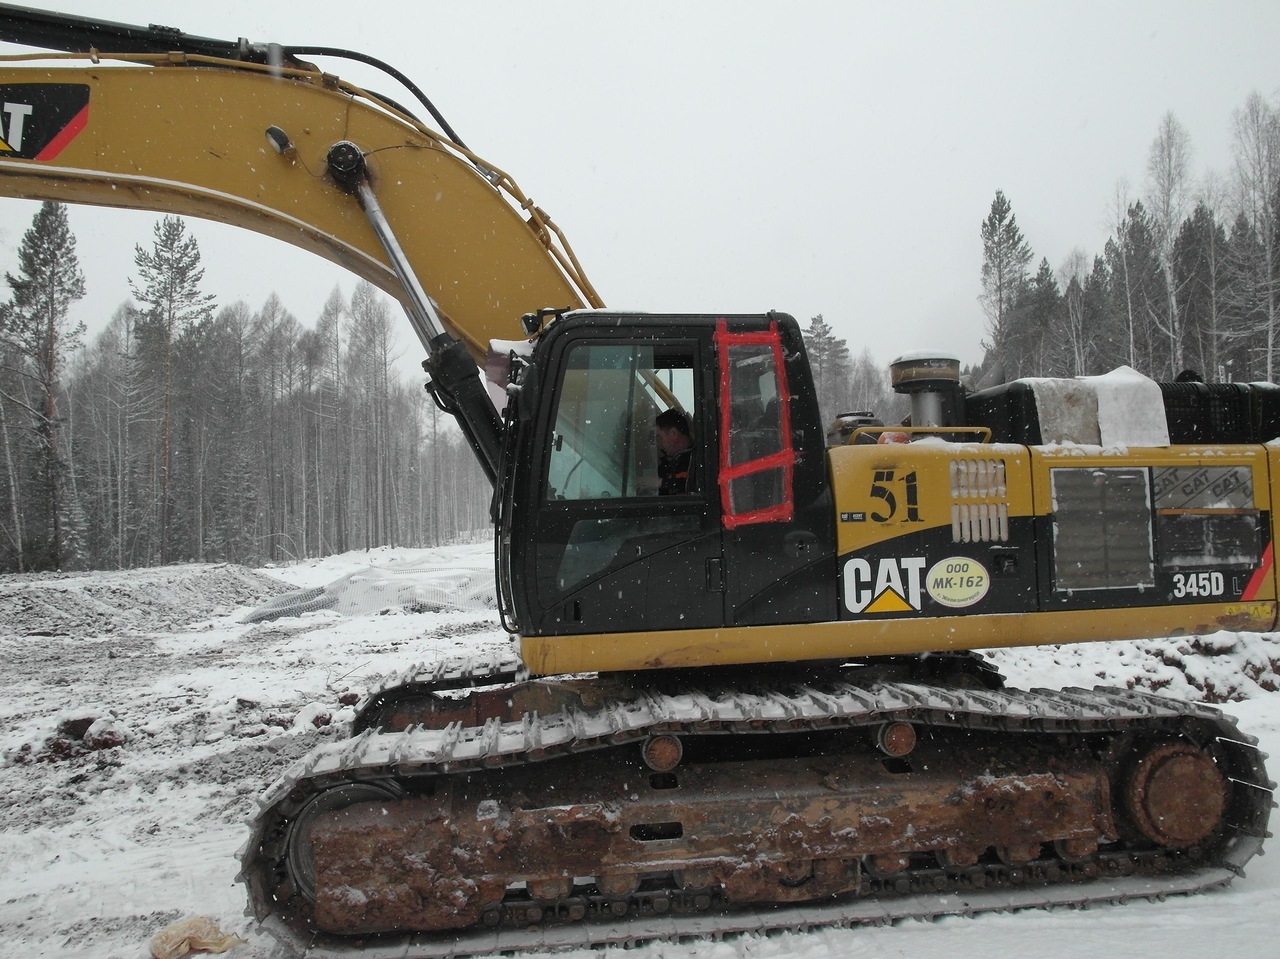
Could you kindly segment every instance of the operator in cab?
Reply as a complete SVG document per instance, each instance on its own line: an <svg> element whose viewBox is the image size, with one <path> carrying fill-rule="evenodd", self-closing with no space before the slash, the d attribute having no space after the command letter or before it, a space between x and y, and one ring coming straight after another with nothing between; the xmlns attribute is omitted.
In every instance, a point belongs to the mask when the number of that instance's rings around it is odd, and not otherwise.
<svg viewBox="0 0 1280 959"><path fill-rule="evenodd" d="M655 427L659 452L659 495L676 495L688 492L696 488L692 478L693 468L693 442L688 417L680 410L672 408L664 411L655 418Z"/></svg>

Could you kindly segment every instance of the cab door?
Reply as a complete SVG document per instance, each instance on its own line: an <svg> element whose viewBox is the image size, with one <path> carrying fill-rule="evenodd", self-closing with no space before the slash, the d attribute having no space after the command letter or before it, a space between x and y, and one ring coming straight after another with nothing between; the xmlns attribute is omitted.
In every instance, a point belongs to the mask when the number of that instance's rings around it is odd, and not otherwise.
<svg viewBox="0 0 1280 959"><path fill-rule="evenodd" d="M772 313L765 317L721 319L715 334L718 373L719 473L721 518L724 530L726 625L749 625L814 622L836 618L835 531L823 432L801 334L793 317Z"/></svg>
<svg viewBox="0 0 1280 959"><path fill-rule="evenodd" d="M518 507L528 518L516 528L526 530L527 541L512 543L513 552L522 554L527 616L523 631L531 636L715 627L724 623L722 539L718 513L717 459L702 446L714 432L714 367L711 328L678 318L638 317L606 326L600 323L578 325L568 317L544 359L550 392L543 396L529 454L538 480L527 488L530 501ZM669 407L683 410L691 425L695 445L687 493L660 496L654 417Z"/></svg>

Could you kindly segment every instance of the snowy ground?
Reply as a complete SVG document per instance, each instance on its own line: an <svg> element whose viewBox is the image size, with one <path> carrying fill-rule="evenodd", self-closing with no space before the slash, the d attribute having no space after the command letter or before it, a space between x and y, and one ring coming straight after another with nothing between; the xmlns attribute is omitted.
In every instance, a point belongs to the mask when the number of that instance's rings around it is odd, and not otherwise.
<svg viewBox="0 0 1280 959"><path fill-rule="evenodd" d="M341 734L355 696L380 676L440 654L503 647L507 642L494 613L488 545L425 551L379 550L261 571L229 566L192 566L122 573L0 578L0 955L100 959L144 957L151 934L176 918L204 913L250 941L229 953L239 959L277 959L280 950L245 919L234 854L247 836L245 825L255 798L293 758ZM1274 955L1274 917L1280 910L1280 855L1254 860L1247 878L1218 894L1081 911L1062 910L675 944L657 942L628 952L639 959L765 957L1022 957L1039 954L1103 955L1135 949L1161 957ZM1280 753L1280 639L1273 635L1220 634L1201 640L1113 644L993 653L1012 686L1139 685L1185 699L1233 700L1225 708L1273 754ZM308 594L308 613L244 623L247 614L290 590L329 585L342 588Z"/></svg>

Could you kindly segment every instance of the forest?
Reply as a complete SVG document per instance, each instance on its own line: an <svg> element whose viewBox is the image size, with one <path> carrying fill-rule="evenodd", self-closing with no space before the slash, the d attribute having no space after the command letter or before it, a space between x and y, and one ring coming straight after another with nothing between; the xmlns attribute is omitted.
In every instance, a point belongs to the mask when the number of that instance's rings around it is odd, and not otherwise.
<svg viewBox="0 0 1280 959"><path fill-rule="evenodd" d="M204 288L199 246L178 216L157 221L149 245L136 244L130 297L92 341L67 315L86 290L64 206L45 202L23 236L0 310L0 572L130 568L186 561L261 564L384 545L428 547L472 536L487 528L490 488L461 436L423 388L424 376L406 377L395 368L393 324L403 322L387 298L364 282L348 298L336 287L312 326L304 325L273 295L256 311L240 300L221 305ZM1099 205L1110 210L1111 235L1100 252L1074 248L1055 269L1020 232L1011 200L999 188L977 231L983 262L974 287L987 318L980 363L965 368L966 383L976 390L1020 377L1098 375L1123 363L1155 379L1196 377L1208 381L1275 381L1280 298L1280 109L1255 92L1232 117L1232 169L1193 177L1189 135L1171 112L1159 120L1138 192L1122 182ZM890 422L906 407L888 388L886 362L865 351L855 358L821 313L809 319L805 334L822 413L827 420L844 411L871 410Z"/></svg>
<svg viewBox="0 0 1280 959"><path fill-rule="evenodd" d="M203 291L199 245L178 216L157 221L149 247L136 246L131 301L119 307L102 333L86 344L84 328L67 323L67 309L85 288L64 206L45 202L20 242L17 271L6 276L13 295L0 312L0 438L4 459L0 548L0 571L132 568L183 561L259 564L383 545L439 545L488 526L489 486L449 416L437 409L419 377L412 381L395 371L394 323L404 322L388 299L365 282L347 299L335 288L312 327L306 327L272 295L257 312L241 301L220 307Z"/></svg>
<svg viewBox="0 0 1280 959"><path fill-rule="evenodd" d="M968 383L979 389L1022 377L1069 377L1101 374L1123 364L1159 381L1193 377L1208 382L1275 382L1280 349L1280 110L1255 92L1231 117L1231 170L1194 177L1190 137L1172 112L1161 118L1146 160L1146 177L1139 191L1120 181L1112 198L1099 198L1112 228L1102 251L1072 250L1056 268L1045 258L1036 259L1031 242L1021 233L1011 199L998 189L978 232L983 254L979 298L987 318L981 345L983 361L965 370ZM867 354L854 358L821 315L810 320L807 338L824 415L855 410L901 412L884 385L883 366Z"/></svg>

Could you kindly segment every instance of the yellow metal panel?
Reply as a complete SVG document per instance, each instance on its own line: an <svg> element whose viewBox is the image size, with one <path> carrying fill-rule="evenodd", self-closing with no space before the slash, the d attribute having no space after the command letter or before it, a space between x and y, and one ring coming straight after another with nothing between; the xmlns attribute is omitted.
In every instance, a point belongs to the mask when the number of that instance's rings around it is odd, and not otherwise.
<svg viewBox="0 0 1280 959"><path fill-rule="evenodd" d="M534 675L736 664L793 662L941 651L1207 634L1221 630L1268 631L1277 619L1275 602L1234 603L1046 612L1027 614L979 615L749 627L554 637L521 637L521 656Z"/></svg>
<svg viewBox="0 0 1280 959"><path fill-rule="evenodd" d="M1268 499L1268 504L1280 501L1280 444L1271 443L1264 448L1267 468L1267 483L1255 483L1255 496L1260 496L1259 487L1264 488ZM1275 600L1280 594L1277 583L1280 578L1276 569L1275 554L1276 545L1273 538L1268 546L1264 568L1258 575L1256 599L1263 600ZM1271 518L1271 536L1275 536L1276 518L1273 514ZM1261 508L1271 509L1270 505Z"/></svg>
<svg viewBox="0 0 1280 959"><path fill-rule="evenodd" d="M907 444L851 445L832 447L828 452L837 513L837 552L842 557L904 535L953 525L953 505L1003 502L1009 518L1033 514L1027 448L1013 445L933 442L926 440ZM914 483L914 510L908 502L908 482ZM958 481L968 485L970 495L956 488ZM996 476L998 466L999 481L987 481L987 476ZM963 470L966 480L957 479Z"/></svg>

